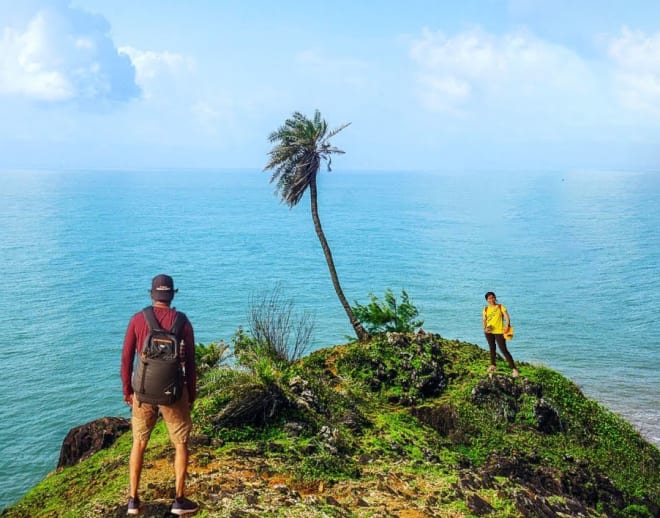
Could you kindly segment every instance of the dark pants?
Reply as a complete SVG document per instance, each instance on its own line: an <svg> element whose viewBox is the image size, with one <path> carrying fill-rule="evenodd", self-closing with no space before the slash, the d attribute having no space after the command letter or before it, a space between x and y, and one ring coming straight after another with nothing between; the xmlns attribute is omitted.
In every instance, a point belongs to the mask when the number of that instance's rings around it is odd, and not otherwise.
<svg viewBox="0 0 660 518"><path fill-rule="evenodd" d="M507 348L505 339L502 334L484 333L489 346L490 352L490 361L491 365L496 365L496 343L505 358L510 368L514 370L515 366L514 361L510 353Z"/></svg>

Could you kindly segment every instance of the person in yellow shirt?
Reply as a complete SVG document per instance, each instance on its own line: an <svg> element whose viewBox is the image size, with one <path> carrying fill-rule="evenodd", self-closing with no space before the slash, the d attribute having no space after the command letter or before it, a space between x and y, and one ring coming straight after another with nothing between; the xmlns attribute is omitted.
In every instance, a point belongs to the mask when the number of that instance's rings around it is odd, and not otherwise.
<svg viewBox="0 0 660 518"><path fill-rule="evenodd" d="M520 376L512 357L507 348L504 334L508 331L511 324L511 320L506 307L498 303L494 292L489 291L484 295L488 305L484 307L482 315L482 322L485 336L489 346L490 354L490 365L487 372L492 372L496 370L496 343L505 358L512 371L513 378Z"/></svg>

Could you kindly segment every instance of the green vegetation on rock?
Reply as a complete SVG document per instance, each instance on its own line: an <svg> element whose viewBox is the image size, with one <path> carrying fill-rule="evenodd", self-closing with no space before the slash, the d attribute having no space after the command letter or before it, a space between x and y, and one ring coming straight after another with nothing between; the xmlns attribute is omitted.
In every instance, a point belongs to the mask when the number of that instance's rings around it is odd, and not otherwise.
<svg viewBox="0 0 660 518"><path fill-rule="evenodd" d="M657 516L660 509L660 451L642 438L629 423L583 395L574 383L550 369L522 363L520 379L500 374L487 375L488 353L477 346L421 332L417 334L382 333L369 340L318 350L299 359L275 359L264 353L267 365L255 364L249 349L261 350L268 345L248 331L236 334L232 347L244 359L229 367L216 347L199 348L212 365L205 369L200 384L200 397L194 409L195 430L191 448L189 494L202 504L198 516L449 516ZM130 432L109 447L74 466L53 472L13 506L2 512L2 517L122 517L125 509ZM172 453L164 428L160 424L149 447L144 473L142 497L149 516L163 516L172 500Z"/></svg>

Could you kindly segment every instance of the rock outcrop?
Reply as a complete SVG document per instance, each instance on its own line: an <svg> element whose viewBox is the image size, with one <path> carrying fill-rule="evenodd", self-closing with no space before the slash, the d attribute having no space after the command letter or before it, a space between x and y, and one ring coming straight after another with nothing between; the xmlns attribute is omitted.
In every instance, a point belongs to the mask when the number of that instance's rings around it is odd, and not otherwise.
<svg viewBox="0 0 660 518"><path fill-rule="evenodd" d="M114 443L117 438L127 431L130 427L130 420L119 417L104 417L74 428L69 431L63 442L60 452L58 465L58 469L64 467L75 465L82 460L103 449L108 447Z"/></svg>

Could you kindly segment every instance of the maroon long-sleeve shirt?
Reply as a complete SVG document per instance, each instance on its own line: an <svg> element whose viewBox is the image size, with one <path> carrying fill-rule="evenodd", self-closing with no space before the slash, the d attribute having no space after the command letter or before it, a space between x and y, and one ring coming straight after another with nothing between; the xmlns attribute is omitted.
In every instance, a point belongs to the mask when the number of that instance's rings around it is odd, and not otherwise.
<svg viewBox="0 0 660 518"><path fill-rule="evenodd" d="M140 354L145 339L150 331L142 310L133 316L129 323L124 340L121 363L121 376L123 387L123 392L125 401L133 392L131 383L136 353ZM182 338L185 344L185 365L186 381L190 402L194 402L196 398L196 373L194 332L191 324L188 320L183 329ZM175 308L154 306L154 315L163 329L171 329L177 313Z"/></svg>

